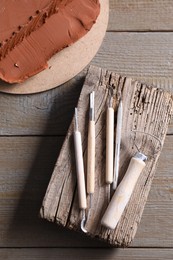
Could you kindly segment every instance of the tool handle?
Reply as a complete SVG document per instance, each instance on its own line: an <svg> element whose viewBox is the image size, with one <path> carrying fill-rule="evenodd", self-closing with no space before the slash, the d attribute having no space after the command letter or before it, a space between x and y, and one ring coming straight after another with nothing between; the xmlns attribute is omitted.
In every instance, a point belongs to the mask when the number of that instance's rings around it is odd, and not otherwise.
<svg viewBox="0 0 173 260"><path fill-rule="evenodd" d="M110 107L108 107L107 112L106 129L106 182L107 184L111 184L113 181L113 165L114 147L114 109Z"/></svg>
<svg viewBox="0 0 173 260"><path fill-rule="evenodd" d="M88 136L88 145L87 162L87 192L88 194L92 194L94 193L95 185L95 121L89 121Z"/></svg>
<svg viewBox="0 0 173 260"><path fill-rule="evenodd" d="M106 227L110 229L115 229L122 215L125 208L129 201L136 184L141 172L145 166L145 162L140 159L136 158L133 157L130 162L129 166L125 175L114 194L108 207L101 221L101 224Z"/></svg>
<svg viewBox="0 0 173 260"><path fill-rule="evenodd" d="M86 196L85 179L84 169L83 156L82 148L81 135L79 131L75 131L74 134L74 141L75 153L76 165L77 179L78 189L79 207L81 209L86 209L87 207Z"/></svg>
<svg viewBox="0 0 173 260"><path fill-rule="evenodd" d="M123 110L122 101L121 99L119 105L118 109L117 118L116 135L115 152L114 170L114 177L113 184L112 186L114 190L116 189L118 184L119 170L120 151L121 138L122 132L122 126Z"/></svg>

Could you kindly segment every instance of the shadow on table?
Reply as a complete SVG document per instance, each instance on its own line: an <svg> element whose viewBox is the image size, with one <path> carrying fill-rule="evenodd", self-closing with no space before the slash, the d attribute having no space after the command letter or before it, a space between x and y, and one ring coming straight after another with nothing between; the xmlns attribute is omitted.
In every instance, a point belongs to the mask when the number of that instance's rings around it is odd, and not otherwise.
<svg viewBox="0 0 173 260"><path fill-rule="evenodd" d="M82 76L76 83L76 80L68 90L68 94L65 90L65 86L61 86L61 94L64 90L64 94L60 97L57 95L55 96L45 130L46 135L31 137L35 138L34 143L34 148L36 140L36 148L33 149L32 144L28 149L37 150L31 152L33 162L30 169L23 169L21 179L19 176L19 180L23 179L23 190L20 198L14 198L14 208L16 207L13 217L6 236L5 245L9 247L52 247L50 248L59 247L63 248L72 247L106 247L105 243L92 240L84 235L58 227L56 224L42 220L38 217L40 208L50 179L63 142L65 137L64 135L60 136L52 135L52 120L54 120L55 112L59 110L62 105L62 100L59 99L62 98L66 99L70 95L74 95L73 102L65 108L65 114L69 114L62 119L67 121L65 122L66 128L66 132L72 119L74 109L77 103L84 79ZM57 124L53 131L59 133L59 124ZM51 136L47 135L50 130Z"/></svg>
<svg viewBox="0 0 173 260"><path fill-rule="evenodd" d="M45 130L46 135L31 137L36 139L37 145L33 157L33 162L30 169L24 169L22 173L25 177L22 194L19 199L14 199L14 207L17 206L7 233L5 245L9 247L25 247L38 248L43 247L50 248L89 248L93 247L106 248L107 246L104 242L100 242L95 240L92 240L84 235L58 227L56 224L43 220L38 217L40 208L52 173L62 145L65 137L64 135L60 136L52 135L52 126L55 114L59 109L63 109L62 105L62 101L57 94L52 104L52 106ZM74 96L73 102L65 108L65 114L69 114L61 120L66 120L65 124L66 132L72 119L74 109L77 103L78 99L84 79L82 76L77 83L74 80L74 85L68 89L68 94L65 90L65 86L61 86L61 94L64 89L64 94L60 97L66 99L70 95ZM72 251L70 254L70 259L76 259L76 251ZM59 133L59 124L56 124L53 131ZM109 255L111 251L107 250L100 253L102 254ZM47 135L50 130L51 136Z"/></svg>

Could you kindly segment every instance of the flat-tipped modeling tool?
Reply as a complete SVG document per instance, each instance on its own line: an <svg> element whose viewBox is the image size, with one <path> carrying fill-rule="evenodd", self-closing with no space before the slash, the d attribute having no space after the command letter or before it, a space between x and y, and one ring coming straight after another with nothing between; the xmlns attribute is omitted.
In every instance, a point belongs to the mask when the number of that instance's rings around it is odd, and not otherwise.
<svg viewBox="0 0 173 260"><path fill-rule="evenodd" d="M114 110L112 105L113 101L113 97L111 95L109 102L107 110L106 119L106 183L108 187L108 199L110 202L110 186L113 181L113 168L114 150Z"/></svg>
<svg viewBox="0 0 173 260"><path fill-rule="evenodd" d="M89 194L90 198L90 204L89 209L91 208L92 204L92 198L94 193L95 185L95 93L94 90L91 94L90 92L90 97L89 116L88 135L88 143L87 162L87 194Z"/></svg>

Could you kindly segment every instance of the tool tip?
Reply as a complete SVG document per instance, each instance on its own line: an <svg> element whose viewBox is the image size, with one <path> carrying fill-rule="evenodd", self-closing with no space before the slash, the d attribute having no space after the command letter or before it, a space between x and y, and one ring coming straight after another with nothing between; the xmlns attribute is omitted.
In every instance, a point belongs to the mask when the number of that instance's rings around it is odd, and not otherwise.
<svg viewBox="0 0 173 260"><path fill-rule="evenodd" d="M113 106L113 96L111 95L109 99L109 107L112 108Z"/></svg>
<svg viewBox="0 0 173 260"><path fill-rule="evenodd" d="M90 94L90 108L93 109L94 107L95 96L95 92L93 90Z"/></svg>
<svg viewBox="0 0 173 260"><path fill-rule="evenodd" d="M82 218L81 222L81 226L80 226L82 231L85 233L87 233L87 231L85 227L86 221L86 217L85 210L83 210Z"/></svg>
<svg viewBox="0 0 173 260"><path fill-rule="evenodd" d="M107 189L108 201L109 204L111 197L111 189L110 184L107 184Z"/></svg>
<svg viewBox="0 0 173 260"><path fill-rule="evenodd" d="M78 111L76 106L75 111L75 130L78 131Z"/></svg>
<svg viewBox="0 0 173 260"><path fill-rule="evenodd" d="M94 118L95 110L94 112L95 108L95 93L93 90L90 94L90 120L93 120L94 122Z"/></svg>
<svg viewBox="0 0 173 260"><path fill-rule="evenodd" d="M116 190L117 186L118 182L117 184L117 180L115 180L112 185L113 190Z"/></svg>

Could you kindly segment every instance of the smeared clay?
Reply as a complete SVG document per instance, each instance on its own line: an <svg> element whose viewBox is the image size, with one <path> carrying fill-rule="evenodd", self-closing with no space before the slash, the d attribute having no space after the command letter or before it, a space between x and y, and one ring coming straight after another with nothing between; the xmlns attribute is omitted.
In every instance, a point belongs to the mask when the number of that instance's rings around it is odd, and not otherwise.
<svg viewBox="0 0 173 260"><path fill-rule="evenodd" d="M72 44L82 37L89 31L99 15L100 5L98 0L36 0L1 0L0 5L0 22L1 26L0 31L0 77L1 79L10 83L21 82L48 67L47 62L55 53Z"/></svg>

